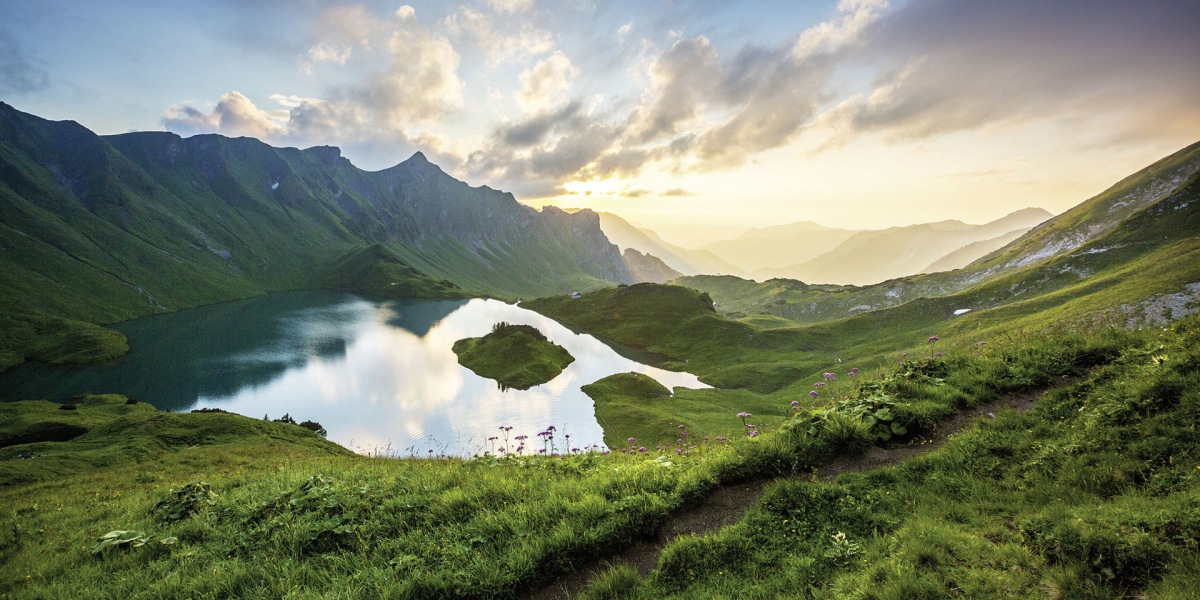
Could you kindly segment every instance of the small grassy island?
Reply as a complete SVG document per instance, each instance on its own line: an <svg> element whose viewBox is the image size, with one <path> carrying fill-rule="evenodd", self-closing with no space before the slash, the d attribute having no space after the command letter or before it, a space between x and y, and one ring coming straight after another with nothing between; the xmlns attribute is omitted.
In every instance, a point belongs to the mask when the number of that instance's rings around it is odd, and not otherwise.
<svg viewBox="0 0 1200 600"><path fill-rule="evenodd" d="M501 322L493 326L492 332L483 337L458 340L452 347L460 363L480 376L496 380L503 387L523 390L550 381L575 359L565 349L551 342L537 328L527 325L517 325Z"/></svg>

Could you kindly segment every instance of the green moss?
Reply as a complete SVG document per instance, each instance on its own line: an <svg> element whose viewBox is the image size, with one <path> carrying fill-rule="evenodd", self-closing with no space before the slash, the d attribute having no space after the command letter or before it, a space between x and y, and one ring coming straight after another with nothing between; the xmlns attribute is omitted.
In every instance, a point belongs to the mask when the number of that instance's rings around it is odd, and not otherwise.
<svg viewBox="0 0 1200 600"><path fill-rule="evenodd" d="M558 376L574 359L564 348L548 341L540 331L530 326L498 323L490 333L480 338L468 338L456 341L453 347L460 363L480 376L496 380L503 387L523 390L549 381Z"/></svg>

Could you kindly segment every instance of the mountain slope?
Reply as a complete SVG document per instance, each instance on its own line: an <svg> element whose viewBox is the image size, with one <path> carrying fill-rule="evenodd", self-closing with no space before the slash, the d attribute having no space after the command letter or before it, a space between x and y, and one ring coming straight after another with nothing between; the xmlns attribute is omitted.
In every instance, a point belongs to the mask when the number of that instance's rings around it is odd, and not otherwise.
<svg viewBox="0 0 1200 600"><path fill-rule="evenodd" d="M621 248L632 248L642 253L657 257L673 269L685 275L726 273L746 275L744 271L730 264L707 250L690 250L665 241L652 231L638 228L613 213L600 212L600 224L609 240Z"/></svg>
<svg viewBox="0 0 1200 600"><path fill-rule="evenodd" d="M253 139L205 135L183 138L163 131L100 137L74 122L50 122L0 103L0 311L10 315L35 314L102 323L274 291L327 285L364 290L386 284L437 297L468 292L518 296L534 296L634 281L617 248L606 239L594 212L570 214L553 208L538 212L517 202L512 195L484 187L474 188L449 176L419 154L396 166L376 173L358 170L334 148L274 148ZM353 256L354 269L345 270L347 256ZM367 279L353 282L345 277L357 274Z"/></svg>

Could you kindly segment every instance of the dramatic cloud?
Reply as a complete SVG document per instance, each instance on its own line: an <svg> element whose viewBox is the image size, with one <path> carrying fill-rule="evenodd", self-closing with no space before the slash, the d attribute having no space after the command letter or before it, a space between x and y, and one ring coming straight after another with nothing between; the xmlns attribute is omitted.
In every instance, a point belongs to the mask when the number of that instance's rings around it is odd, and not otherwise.
<svg viewBox="0 0 1200 600"><path fill-rule="evenodd" d="M704 100L711 97L721 77L717 53L705 36L699 36L695 38L676 41L671 48L657 57L650 69L652 87L645 105L636 109L631 119L630 134L634 140L642 143L677 134L682 126L687 124L696 118Z"/></svg>
<svg viewBox="0 0 1200 600"><path fill-rule="evenodd" d="M1200 36L1195 35L1192 24L1200 21L1200 4L1185 1L1149 4L1114 1L1071 0L1038 5L1035 11L1027 4L976 0L927 0L911 2L881 21L871 36L866 58L880 67L881 74L872 92L847 99L829 116L846 137L862 132L881 131L898 138L919 138L994 124L1049 119L1117 119L1107 127L1124 123L1142 131L1155 129L1144 116L1153 113L1168 128L1181 118L1195 122L1200 116L1200 72L1194 61L1180 58L1200 56Z"/></svg>
<svg viewBox="0 0 1200 600"><path fill-rule="evenodd" d="M47 72L31 63L24 48L6 31L0 28L0 94L18 94L38 91L46 88L50 84Z"/></svg>
<svg viewBox="0 0 1200 600"><path fill-rule="evenodd" d="M554 40L549 32L537 28L532 24L527 22L512 26L513 32L509 34L509 27L497 27L495 16L481 13L463 5L458 12L445 18L442 24L449 31L457 37L471 42L483 52L489 65L523 62L533 57L545 54L554 49Z"/></svg>
<svg viewBox="0 0 1200 600"><path fill-rule="evenodd" d="M519 78L520 89L514 98L525 113L543 110L558 103L562 94L570 89L572 81L578 74L578 70L560 50L540 61L533 67L522 72Z"/></svg>

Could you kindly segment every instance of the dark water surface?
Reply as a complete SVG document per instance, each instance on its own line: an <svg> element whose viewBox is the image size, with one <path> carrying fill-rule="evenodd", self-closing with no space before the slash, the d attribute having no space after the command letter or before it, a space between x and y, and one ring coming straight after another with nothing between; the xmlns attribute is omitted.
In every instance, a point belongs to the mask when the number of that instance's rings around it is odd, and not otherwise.
<svg viewBox="0 0 1200 600"><path fill-rule="evenodd" d="M379 301L325 290L283 293L143 318L113 326L129 338L131 350L124 358L102 366L67 367L27 364L0 375L0 393L4 398L63 400L80 393L121 393L165 410L182 411L211 406L253 417L290 415L295 419L320 421L333 441L362 452L468 455L494 447L486 439L499 434L498 427L513 426L510 436L535 434L551 424L570 437L572 446L602 443L593 403L579 388L615 372L645 372L667 386L704 387L692 374L668 372L632 361L591 336L576 334L551 319L519 307L492 300L446 301L413 300ZM458 338L483 336L497 321L534 325L577 359L554 380L526 391L500 390L494 381L480 377L458 364L451 347Z"/></svg>

